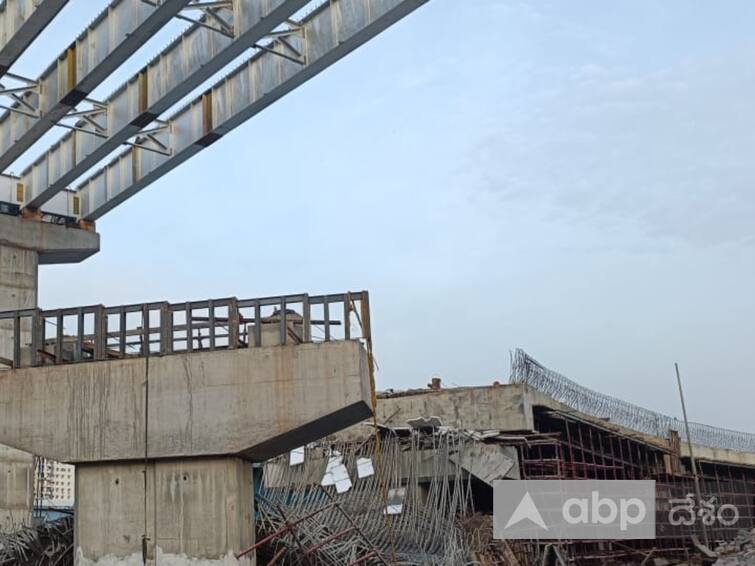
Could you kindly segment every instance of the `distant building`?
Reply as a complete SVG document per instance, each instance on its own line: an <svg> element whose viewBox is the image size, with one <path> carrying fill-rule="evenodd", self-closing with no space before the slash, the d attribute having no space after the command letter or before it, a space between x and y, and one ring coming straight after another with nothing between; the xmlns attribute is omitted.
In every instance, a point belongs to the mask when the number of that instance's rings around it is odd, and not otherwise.
<svg viewBox="0 0 755 566"><path fill-rule="evenodd" d="M39 460L36 481L36 506L50 508L73 507L75 493L74 466L43 458Z"/></svg>

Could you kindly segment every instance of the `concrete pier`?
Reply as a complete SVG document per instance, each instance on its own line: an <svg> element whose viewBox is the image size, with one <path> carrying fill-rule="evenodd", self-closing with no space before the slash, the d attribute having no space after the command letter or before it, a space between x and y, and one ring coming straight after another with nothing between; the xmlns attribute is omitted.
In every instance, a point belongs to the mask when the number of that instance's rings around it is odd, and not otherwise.
<svg viewBox="0 0 755 566"><path fill-rule="evenodd" d="M236 555L253 544L254 532L251 466L243 460L236 458L172 460L143 463L79 465L76 470L76 565L81 566L131 566L156 565L176 566L186 564L194 566L252 566L253 558L235 559Z"/></svg>
<svg viewBox="0 0 755 566"><path fill-rule="evenodd" d="M99 251L99 236L93 232L0 214L0 310L10 310L36 308L38 304L38 269L40 264L78 262ZM12 530L29 523L33 502L33 456L28 453L0 445L0 531ZM12 322L0 322L0 357L9 360L13 358ZM29 328L21 329L26 332L31 332Z"/></svg>

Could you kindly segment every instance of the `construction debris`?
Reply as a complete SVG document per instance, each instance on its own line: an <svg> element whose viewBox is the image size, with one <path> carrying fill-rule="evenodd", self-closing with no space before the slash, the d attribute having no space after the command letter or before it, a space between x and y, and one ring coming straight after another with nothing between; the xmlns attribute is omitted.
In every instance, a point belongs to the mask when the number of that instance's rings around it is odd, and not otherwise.
<svg viewBox="0 0 755 566"><path fill-rule="evenodd" d="M451 456L464 453L474 442L462 432L420 427L398 435L387 429L363 441L323 442L308 445L304 465L291 466L288 454L265 464L261 487L257 493L258 533L260 556L274 556L284 549L288 564L307 564L306 559L312 559L312 563L337 566L358 563L372 564L389 563L432 565L466 564L472 552L457 521L473 511L469 476L460 465L452 461ZM339 478L349 478L348 489L339 488Z"/></svg>
<svg viewBox="0 0 755 566"><path fill-rule="evenodd" d="M11 534L0 534L0 566L73 566L73 545L74 537L72 517L66 517L58 520L44 522L35 527L28 527Z"/></svg>
<svg viewBox="0 0 755 566"><path fill-rule="evenodd" d="M755 527L751 531L741 530L733 541L726 543L722 543L716 547L715 551L721 557L716 561L714 566L755 566Z"/></svg>

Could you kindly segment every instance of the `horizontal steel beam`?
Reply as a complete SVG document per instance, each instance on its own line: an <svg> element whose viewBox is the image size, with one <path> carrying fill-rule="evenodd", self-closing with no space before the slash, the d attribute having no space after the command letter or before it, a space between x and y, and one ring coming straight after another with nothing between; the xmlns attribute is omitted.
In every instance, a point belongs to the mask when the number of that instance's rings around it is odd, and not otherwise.
<svg viewBox="0 0 755 566"><path fill-rule="evenodd" d="M44 207L43 213L48 214L78 218L80 211L80 198L71 190L64 190L56 194ZM9 175L0 175L0 203L7 203L21 209L24 204L24 186L20 177Z"/></svg>
<svg viewBox="0 0 755 566"><path fill-rule="evenodd" d="M277 39L206 92L168 119L166 128L154 135L156 142L168 149L169 155L133 147L122 153L78 187L76 192L80 195L82 217L87 220L95 220L299 86L429 0L329 0L310 13L300 24L297 34Z"/></svg>
<svg viewBox="0 0 755 566"><path fill-rule="evenodd" d="M1 78L37 37L41 32L55 17L69 0L5 0L0 9L0 76Z"/></svg>
<svg viewBox="0 0 755 566"><path fill-rule="evenodd" d="M212 29L213 17L207 17L191 27L103 102L103 110L93 117L101 130L83 119L75 125L78 129L70 131L22 172L21 181L25 189L25 207L39 209L59 192L64 190L117 148L244 52L307 4L309 0L233 0L228 7L214 9L214 19L227 23L232 31L231 37Z"/></svg>
<svg viewBox="0 0 755 566"><path fill-rule="evenodd" d="M164 0L155 6L142 0L113 0L106 10L99 15L64 53L39 77L34 87L18 99L14 106L18 111L7 111L0 119L0 172L8 167L138 49L153 35L188 4L191 0Z"/></svg>

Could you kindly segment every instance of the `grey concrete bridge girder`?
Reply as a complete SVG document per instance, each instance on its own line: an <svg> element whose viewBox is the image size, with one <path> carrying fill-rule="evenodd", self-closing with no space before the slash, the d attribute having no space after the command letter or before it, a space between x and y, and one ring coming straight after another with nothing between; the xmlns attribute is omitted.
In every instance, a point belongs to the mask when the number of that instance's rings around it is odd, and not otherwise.
<svg viewBox="0 0 755 566"><path fill-rule="evenodd" d="M233 0L228 8L218 7L215 12L233 30L230 36L198 24L192 26L168 46L143 69L102 101L103 111L96 115L98 130L90 123L83 121L77 124L78 130L70 131L22 172L20 180L26 190L25 207L39 208L85 173L122 144L137 134L147 125L260 40L277 26L307 4L309 0Z"/></svg>
<svg viewBox="0 0 755 566"><path fill-rule="evenodd" d="M0 442L61 462L78 464L150 459L238 456L253 461L262 461L355 424L371 415L371 392L366 350L357 340L278 346L266 346L117 360L54 365L0 372Z"/></svg>
<svg viewBox="0 0 755 566"><path fill-rule="evenodd" d="M167 152L162 153L136 148L129 148L83 182L77 189L80 196L82 217L88 220L95 220L252 117L422 5L428 0L331 0L309 14L300 24L299 33L279 39L217 83L207 92L167 119L168 126L153 136Z"/></svg>
<svg viewBox="0 0 755 566"><path fill-rule="evenodd" d="M38 36L41 31L49 24L69 0L5 0L0 10L0 79Z"/></svg>
<svg viewBox="0 0 755 566"><path fill-rule="evenodd" d="M24 93L15 105L20 111L6 111L0 118L0 171L6 169L117 68L152 36L188 4L191 0L166 0L154 6L142 0L113 0L106 10L95 19L66 51L58 57L36 81L36 87Z"/></svg>

